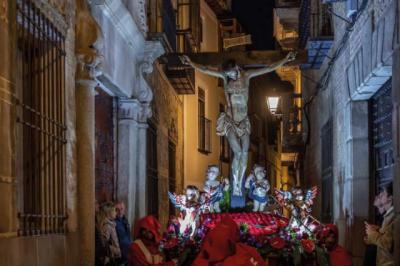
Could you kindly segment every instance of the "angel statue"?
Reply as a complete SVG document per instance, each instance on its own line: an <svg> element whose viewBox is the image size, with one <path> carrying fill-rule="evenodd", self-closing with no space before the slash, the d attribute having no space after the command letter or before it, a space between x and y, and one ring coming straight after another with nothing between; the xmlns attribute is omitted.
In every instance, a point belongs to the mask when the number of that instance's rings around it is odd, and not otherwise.
<svg viewBox="0 0 400 266"><path fill-rule="evenodd" d="M207 204L210 212L215 212L219 213L221 212L220 205L220 201L223 199L224 193L228 188L229 190L229 182L225 182L225 178L223 183L216 179L219 177L220 171L219 167L216 165L210 165L207 170L206 173L206 180L204 186L204 190L206 197Z"/></svg>
<svg viewBox="0 0 400 266"><path fill-rule="evenodd" d="M221 113L217 121L217 134L220 136L226 136L230 146L233 151L233 157L231 165L232 185L231 207L245 207L245 200L243 194L244 177L247 165L250 133L251 131L247 105L249 93L249 84L251 78L271 72L282 66L286 63L294 60L296 55L294 52L289 52L285 58L279 61L261 68L245 70L241 67L233 60L229 60L222 65L222 70L216 70L209 67L197 64L191 61L187 55L182 56L186 63L201 72L222 79L224 83L224 88L227 105L227 111Z"/></svg>
<svg viewBox="0 0 400 266"><path fill-rule="evenodd" d="M192 237L194 234L197 226L198 220L202 205L200 201L200 194L199 189L195 186L190 185L185 188L185 193L181 195L177 195L174 193L168 192L169 199L170 199L173 205L181 211L181 214L178 220L180 226L179 231L181 235L186 236Z"/></svg>
<svg viewBox="0 0 400 266"><path fill-rule="evenodd" d="M318 190L316 186L314 186L310 189L305 191L304 193L302 188L298 187L294 187L291 191L283 191L275 189L275 193L276 199L280 205L288 209L291 213L291 217L289 222L289 226L299 228L301 233L307 231L314 231L316 228L314 221L315 221L311 215L311 207L314 203L314 199L316 198Z"/></svg>
<svg viewBox="0 0 400 266"><path fill-rule="evenodd" d="M263 212L268 202L268 197L267 193L270 189L270 185L266 177L266 172L265 167L255 164L252 172L247 178L245 184L245 188L249 189L249 198L253 200L253 212Z"/></svg>

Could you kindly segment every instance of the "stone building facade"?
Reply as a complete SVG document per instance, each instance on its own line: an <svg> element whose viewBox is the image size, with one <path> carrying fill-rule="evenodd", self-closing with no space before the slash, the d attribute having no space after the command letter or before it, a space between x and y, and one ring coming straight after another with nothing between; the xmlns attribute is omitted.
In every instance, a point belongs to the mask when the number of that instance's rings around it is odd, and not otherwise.
<svg viewBox="0 0 400 266"><path fill-rule="evenodd" d="M183 139L184 135L183 118L183 101L169 82L160 64L157 64L154 71L149 78L149 84L154 88L153 113L150 127L153 132L148 134L154 134L151 136L156 136L156 146L152 147L148 146L148 152L157 153L155 159L157 163L157 182L153 184L157 189L158 196L154 199L153 207L148 212L158 215L161 224L166 225L170 214L174 213L168 199L168 191L173 191L182 192L184 183L183 174L183 150L184 144ZM147 178L152 178L148 175Z"/></svg>
<svg viewBox="0 0 400 266"><path fill-rule="evenodd" d="M1 194L0 203L2 207L0 231L1 263L5 265L24 265L28 262L33 265L79 265L79 230L78 205L76 146L76 137L78 133L75 126L76 120L75 103L75 69L76 65L75 46L75 31L73 26L76 21L75 12L75 4L67 1L35 1L35 11L30 1L11 1L5 0L0 2L0 29L2 37L0 41L1 65L0 75L1 109L0 180ZM29 178L25 164L30 149L21 147L21 143L26 143L24 132L31 131L33 127L23 123L27 122L25 113L32 112L24 91L27 70L22 69L28 64L27 57L22 56L22 51L31 55L31 61L35 61L39 56L44 64L43 53L32 53L33 49L20 34L33 25L23 27L20 21L26 21L27 16L23 11L36 15L38 20L43 23L44 16L48 19L46 24L60 39L62 35L62 60L57 57L56 61L63 64L62 70L58 69L59 77L68 77L60 87L65 94L57 96L65 100L62 111L65 117L52 117L66 128L65 135L60 136L64 162L62 174L62 187L56 191L64 193L61 198L65 201L58 210L51 210L42 208L40 212L36 212L28 206L30 200L44 202L45 193L35 194L27 191L26 187L37 188L26 183ZM51 228L43 223L39 226L34 220L35 213L42 222L45 217L43 213L61 215L60 223ZM43 39L38 38L39 32L28 37L44 50ZM49 120L47 115L40 109L34 112L42 123ZM37 82L50 72L43 70L37 70L39 74L35 78ZM45 135L37 133L36 138L44 141ZM41 173L48 181L53 180L49 175ZM44 100L44 95L39 95L40 102ZM44 130L40 124L35 124L39 129ZM79 12L86 12L81 8ZM40 87L44 90L44 85ZM48 252L51 247L52 252Z"/></svg>
<svg viewBox="0 0 400 266"><path fill-rule="evenodd" d="M164 48L159 41L148 40L145 1L91 1L90 7L87 1L40 1L32 0L10 1L4 0L0 2L1 58L1 158L0 163L1 211L0 240L2 265L24 265L28 262L33 265L94 265L94 226L95 200L122 200L126 202L128 219L132 220L148 213L148 186L146 161L148 120L152 115L153 90L150 86L153 63L164 52ZM174 112L173 122L168 121L167 131L175 132L181 122L179 112ZM183 143L176 139L179 150ZM172 102L179 107L179 102Z"/></svg>
<svg viewBox="0 0 400 266"><path fill-rule="evenodd" d="M350 1L331 3L332 11L326 12L327 5L309 1L312 8L311 14L301 13L300 21L306 29L300 35L300 39L308 35L307 44L309 51L309 61L305 63L302 70L304 122L305 131L304 138L306 144L304 168L304 177L309 185L317 185L321 188L314 212L323 222L335 222L339 227L341 243L352 253L354 265L362 265L364 253L364 221L374 222L376 213L372 204L374 196L380 187L390 181L394 182L395 210L399 211L399 202L398 137L398 98L399 84L396 77L399 70L396 66L399 40L398 1ZM399 237L398 233L396 239L397 261L399 261L398 253ZM332 20L325 25L327 16ZM315 18L312 14L319 14L319 18ZM328 30L333 30L331 34L326 34Z"/></svg>

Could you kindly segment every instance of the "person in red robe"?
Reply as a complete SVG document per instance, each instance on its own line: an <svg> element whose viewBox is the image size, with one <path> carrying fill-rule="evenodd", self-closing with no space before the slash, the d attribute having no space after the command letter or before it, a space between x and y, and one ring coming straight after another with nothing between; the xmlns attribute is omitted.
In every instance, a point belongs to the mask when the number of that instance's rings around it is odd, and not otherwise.
<svg viewBox="0 0 400 266"><path fill-rule="evenodd" d="M131 244L128 255L128 261L130 266L173 266L178 264L175 260L167 262L165 262L163 257L159 250L159 243L161 239L160 229L160 225L157 219L153 216L149 215L137 221L134 228L134 242Z"/></svg>
<svg viewBox="0 0 400 266"><path fill-rule="evenodd" d="M202 247L192 266L207 266L211 265L218 266L266 266L266 264L261 257L255 248L246 245L241 243L237 243L239 240L239 230L237 225L230 217L226 217L212 230L207 235L204 240Z"/></svg>
<svg viewBox="0 0 400 266"><path fill-rule="evenodd" d="M346 249L345 249L338 244L338 229L336 225L332 224L328 224L324 227L322 235L323 239L323 242L326 248L329 253L329 257L330 265L334 266L338 265L343 266L350 266L352 265L352 261Z"/></svg>

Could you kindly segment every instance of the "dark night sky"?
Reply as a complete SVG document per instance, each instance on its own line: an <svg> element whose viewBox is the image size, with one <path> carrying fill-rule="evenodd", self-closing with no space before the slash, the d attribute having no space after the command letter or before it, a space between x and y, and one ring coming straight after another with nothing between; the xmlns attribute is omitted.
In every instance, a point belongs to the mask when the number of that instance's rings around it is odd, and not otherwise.
<svg viewBox="0 0 400 266"><path fill-rule="evenodd" d="M253 50L270 50L274 49L273 26L273 14L274 0L233 0L232 7L232 11L233 15L237 18L244 28L246 32L252 35L252 40L253 44L248 47L248 49Z"/></svg>

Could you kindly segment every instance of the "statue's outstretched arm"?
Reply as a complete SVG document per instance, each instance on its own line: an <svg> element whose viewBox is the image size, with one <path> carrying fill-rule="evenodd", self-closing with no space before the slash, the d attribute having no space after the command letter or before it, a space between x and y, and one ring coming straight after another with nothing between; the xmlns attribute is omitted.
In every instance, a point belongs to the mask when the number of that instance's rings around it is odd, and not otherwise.
<svg viewBox="0 0 400 266"><path fill-rule="evenodd" d="M184 58L185 63L191 66L201 72L205 74L219 78L221 78L225 80L225 75L221 72L214 70L213 70L208 67L203 65L197 64L191 61L189 57L185 55L181 56Z"/></svg>
<svg viewBox="0 0 400 266"><path fill-rule="evenodd" d="M263 68L252 70L250 70L246 71L247 74L249 78L250 78L268 73L273 71L282 66L286 63L294 60L296 56L296 53L294 52L289 52L285 58Z"/></svg>

